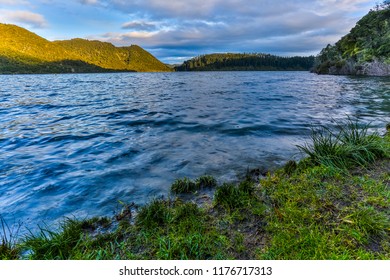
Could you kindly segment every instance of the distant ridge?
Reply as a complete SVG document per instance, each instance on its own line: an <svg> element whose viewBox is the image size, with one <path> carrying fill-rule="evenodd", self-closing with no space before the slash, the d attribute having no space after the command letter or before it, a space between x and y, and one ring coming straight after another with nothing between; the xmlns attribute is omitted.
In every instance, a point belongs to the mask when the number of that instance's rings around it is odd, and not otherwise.
<svg viewBox="0 0 390 280"><path fill-rule="evenodd" d="M196 57L186 61L182 65L174 67L176 71L282 71L308 71L313 67L314 61L314 56L304 57L297 56L293 57L284 57L260 53L217 53L215 54L209 54Z"/></svg>
<svg viewBox="0 0 390 280"><path fill-rule="evenodd" d="M116 47L110 43L80 39L76 39L51 42L23 28L13 25L0 23L0 74L9 74L18 73L22 74L35 73L79 73L127 71L132 72L163 72L172 70L149 53L140 47L135 45L127 47Z"/></svg>

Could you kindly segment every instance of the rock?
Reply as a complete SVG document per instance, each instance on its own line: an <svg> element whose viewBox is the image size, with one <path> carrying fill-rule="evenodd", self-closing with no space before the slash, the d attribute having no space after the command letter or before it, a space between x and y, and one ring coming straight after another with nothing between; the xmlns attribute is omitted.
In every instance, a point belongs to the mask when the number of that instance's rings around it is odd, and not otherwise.
<svg viewBox="0 0 390 280"><path fill-rule="evenodd" d="M356 73L359 75L376 76L390 76L390 65L382 62L376 61L372 61L374 62L367 62L362 65L362 69L360 74L360 72Z"/></svg>

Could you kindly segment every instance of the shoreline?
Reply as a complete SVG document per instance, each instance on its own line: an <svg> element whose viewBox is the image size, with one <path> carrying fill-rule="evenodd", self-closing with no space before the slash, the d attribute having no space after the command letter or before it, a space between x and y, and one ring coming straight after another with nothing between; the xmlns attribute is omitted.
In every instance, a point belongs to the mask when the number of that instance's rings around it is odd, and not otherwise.
<svg viewBox="0 0 390 280"><path fill-rule="evenodd" d="M367 164L347 164L348 168L333 166L327 162L319 163L320 150L298 162L290 161L283 167L256 181L248 175L238 184L225 183L218 185L212 176L203 176L194 181L187 178L175 180L170 191L176 195L166 199L155 199L141 207L123 202L123 209L113 217L97 217L85 220L65 219L58 229L42 228L40 232L18 239L4 239L3 235L7 227L2 223L2 241L0 248L0 259L273 259L390 259L390 133L383 137L364 134L357 130L362 138L357 142L369 144L371 151L377 155L373 158L367 157ZM215 190L213 197L202 194L204 190ZM316 141L300 148L316 148ZM345 143L338 143L340 150ZM355 146L354 154L361 146ZM338 165L342 160L333 163Z"/></svg>

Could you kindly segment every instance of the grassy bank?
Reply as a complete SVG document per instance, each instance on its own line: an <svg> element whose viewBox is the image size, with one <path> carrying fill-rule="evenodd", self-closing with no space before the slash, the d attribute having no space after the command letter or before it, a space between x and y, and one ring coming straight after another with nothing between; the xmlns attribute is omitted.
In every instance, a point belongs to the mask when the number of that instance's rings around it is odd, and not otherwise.
<svg viewBox="0 0 390 280"><path fill-rule="evenodd" d="M368 133L367 129L350 120L334 130L323 128L313 131L312 142L298 148L308 156L298 163L291 161L283 168L258 180L249 176L238 184L225 183L219 186L211 176L204 176L194 181L187 178L175 181L172 186L173 198L166 200L154 200L139 208L134 205L124 205L123 211L112 218L95 218L88 220L66 219L59 228L41 228L41 232L28 235L18 240L11 238L3 238L0 248L0 258L5 259L219 259L390 259L390 134L384 137ZM202 190L210 188L215 189L213 197L204 196ZM12 230L3 224L3 235Z"/></svg>

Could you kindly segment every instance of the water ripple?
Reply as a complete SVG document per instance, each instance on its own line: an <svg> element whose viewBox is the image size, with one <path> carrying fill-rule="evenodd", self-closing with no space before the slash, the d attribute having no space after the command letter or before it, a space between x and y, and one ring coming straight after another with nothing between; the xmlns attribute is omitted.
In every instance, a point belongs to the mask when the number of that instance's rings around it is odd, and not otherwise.
<svg viewBox="0 0 390 280"><path fill-rule="evenodd" d="M210 73L134 73L67 75L0 75L0 214L10 220L23 220L28 227L44 221L54 222L66 215L80 217L111 214L118 206L118 200L142 203L154 196L167 195L169 187L174 179L186 176L194 178L205 173L212 174L220 180L230 180L248 168L259 167L265 169L277 167L293 157L300 158L295 146L308 139L311 125L333 125L334 120L345 119L347 115L359 117L381 131L390 119L390 78L362 78L321 76L300 72L214 72Z"/></svg>

